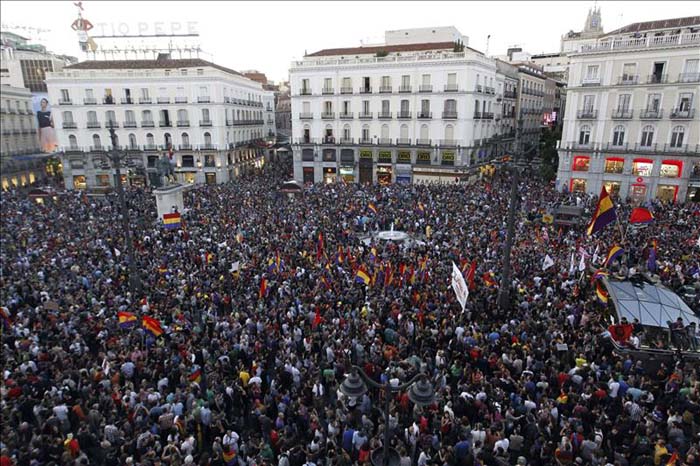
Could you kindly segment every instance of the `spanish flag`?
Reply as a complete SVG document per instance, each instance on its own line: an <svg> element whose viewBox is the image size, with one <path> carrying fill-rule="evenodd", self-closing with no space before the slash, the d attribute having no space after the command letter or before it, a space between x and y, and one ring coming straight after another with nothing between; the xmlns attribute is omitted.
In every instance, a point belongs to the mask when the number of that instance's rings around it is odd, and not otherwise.
<svg viewBox="0 0 700 466"><path fill-rule="evenodd" d="M648 209L641 207L637 207L632 210L629 220L629 223L633 224L642 223L644 224L653 222L654 218L653 214Z"/></svg>
<svg viewBox="0 0 700 466"><path fill-rule="evenodd" d="M612 263L613 262L625 252L623 248L617 245L614 245L610 250L606 258L604 265L605 268L608 268Z"/></svg>
<svg viewBox="0 0 700 466"><path fill-rule="evenodd" d="M181 217L180 213L169 213L167 214L163 214L163 222L165 229L170 229L168 230L176 229L180 228L181 224Z"/></svg>
<svg viewBox="0 0 700 466"><path fill-rule="evenodd" d="M590 223L587 228L587 234L591 235L603 229L607 225L617 220L615 208L612 201L604 185L601 191L599 200Z"/></svg>
<svg viewBox="0 0 700 466"><path fill-rule="evenodd" d="M149 316L143 316L142 321L142 327L151 334L156 337L163 335L163 330L158 320Z"/></svg>
<svg viewBox="0 0 700 466"><path fill-rule="evenodd" d="M364 267L360 267L357 271L356 273L355 282L358 283L365 283L363 284L368 285L371 283L371 279L368 273L366 272Z"/></svg>
<svg viewBox="0 0 700 466"><path fill-rule="evenodd" d="M596 285L595 286L596 290L596 294L599 301L604 304L607 304L608 300L608 294L607 292L600 281L596 281Z"/></svg>
<svg viewBox="0 0 700 466"><path fill-rule="evenodd" d="M368 205L368 210L369 210L374 214L376 215L377 213L377 208L375 204L370 202Z"/></svg>
<svg viewBox="0 0 700 466"><path fill-rule="evenodd" d="M482 275L482 278L485 284L489 287L496 287L497 283L495 279L495 276L493 272L487 272Z"/></svg>
<svg viewBox="0 0 700 466"><path fill-rule="evenodd" d="M259 293L259 298L261 299L265 297L267 292L267 279L263 277L260 284Z"/></svg>
<svg viewBox="0 0 700 466"><path fill-rule="evenodd" d="M135 314L127 312L118 312L117 314L119 322L120 327L123 329L129 328L137 324L137 318Z"/></svg>

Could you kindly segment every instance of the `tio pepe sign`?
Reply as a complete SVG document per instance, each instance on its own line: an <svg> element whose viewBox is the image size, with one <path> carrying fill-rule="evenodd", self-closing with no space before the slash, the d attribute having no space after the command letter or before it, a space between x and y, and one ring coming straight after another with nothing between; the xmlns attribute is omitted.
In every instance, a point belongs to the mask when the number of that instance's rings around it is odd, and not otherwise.
<svg viewBox="0 0 700 466"><path fill-rule="evenodd" d="M97 36L124 36L147 35L179 35L183 34L198 35L198 22L194 21L189 21L185 22L139 22L135 24L131 24L123 22L115 23L97 23L94 30Z"/></svg>

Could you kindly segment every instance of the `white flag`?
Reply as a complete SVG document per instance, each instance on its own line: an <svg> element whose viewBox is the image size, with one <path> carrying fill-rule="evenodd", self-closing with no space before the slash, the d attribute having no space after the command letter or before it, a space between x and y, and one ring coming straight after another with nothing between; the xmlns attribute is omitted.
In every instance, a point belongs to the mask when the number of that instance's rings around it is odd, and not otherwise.
<svg viewBox="0 0 700 466"><path fill-rule="evenodd" d="M543 267L543 271L545 271L549 268L554 265L554 262L552 258L547 254L544 260Z"/></svg>
<svg viewBox="0 0 700 466"><path fill-rule="evenodd" d="M581 257L578 268L579 271L582 272L585 270L585 256L583 255L581 255Z"/></svg>
<svg viewBox="0 0 700 466"><path fill-rule="evenodd" d="M237 261L232 264L232 266L230 272L234 273L239 271L240 269L240 261Z"/></svg>
<svg viewBox="0 0 700 466"><path fill-rule="evenodd" d="M594 252L592 260L592 264L595 266L598 260L598 256L599 246L596 246L596 248Z"/></svg>
<svg viewBox="0 0 700 466"><path fill-rule="evenodd" d="M455 292L457 298L462 307L462 311L464 311L469 292L465 281L461 271L453 261L452 263L453 267L452 272L452 287Z"/></svg>
<svg viewBox="0 0 700 466"><path fill-rule="evenodd" d="M575 254L573 251L571 254L570 263L569 274L573 274L575 271Z"/></svg>
<svg viewBox="0 0 700 466"><path fill-rule="evenodd" d="M119 250L115 247L114 249L115 253L115 256L118 257L121 255L121 251Z"/></svg>

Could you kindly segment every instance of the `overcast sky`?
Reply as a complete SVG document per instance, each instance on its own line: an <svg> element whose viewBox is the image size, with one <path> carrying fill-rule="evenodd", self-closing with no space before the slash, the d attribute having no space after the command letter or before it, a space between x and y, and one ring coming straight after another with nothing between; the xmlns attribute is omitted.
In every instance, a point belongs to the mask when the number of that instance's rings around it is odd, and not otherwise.
<svg viewBox="0 0 700 466"><path fill-rule="evenodd" d="M180 23L184 32L187 21L196 21L199 38L189 40L191 44L198 44L210 54L202 57L237 70L258 69L274 81L286 80L290 62L308 53L325 48L359 46L361 42L382 42L384 30L453 25L469 38L469 46L486 52L487 36L491 35L488 51L489 55L503 55L509 46L517 45L532 53L558 52L560 36L570 30L581 30L593 1L501 2L443 2L421 1L373 2L284 2L92 1L83 1L84 16L96 26L91 32L97 35L101 24L106 24L105 35L113 28L136 33L139 22L148 23L149 33L153 32L155 22L160 21L165 32L169 32L171 22ZM77 10L72 1L48 1L44 2L3 0L0 4L0 15L4 31L6 25L51 29L38 36L31 31L16 29L10 31L37 39L51 50L85 59L78 46L77 34L69 27L77 17ZM679 1L603 1L597 3L601 7L603 27L606 32L634 22L700 15L699 3ZM115 45L98 39L98 45Z"/></svg>

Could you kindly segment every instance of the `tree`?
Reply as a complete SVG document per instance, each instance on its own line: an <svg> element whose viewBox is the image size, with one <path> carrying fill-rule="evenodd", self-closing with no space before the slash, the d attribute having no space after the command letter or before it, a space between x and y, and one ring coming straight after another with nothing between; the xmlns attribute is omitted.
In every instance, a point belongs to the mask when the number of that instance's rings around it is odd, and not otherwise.
<svg viewBox="0 0 700 466"><path fill-rule="evenodd" d="M557 143L561 138L561 127L558 126L553 129L549 128L544 129L541 135L540 144L540 156L542 160L541 169L541 175L545 180L550 181L555 179L558 167L558 158Z"/></svg>

